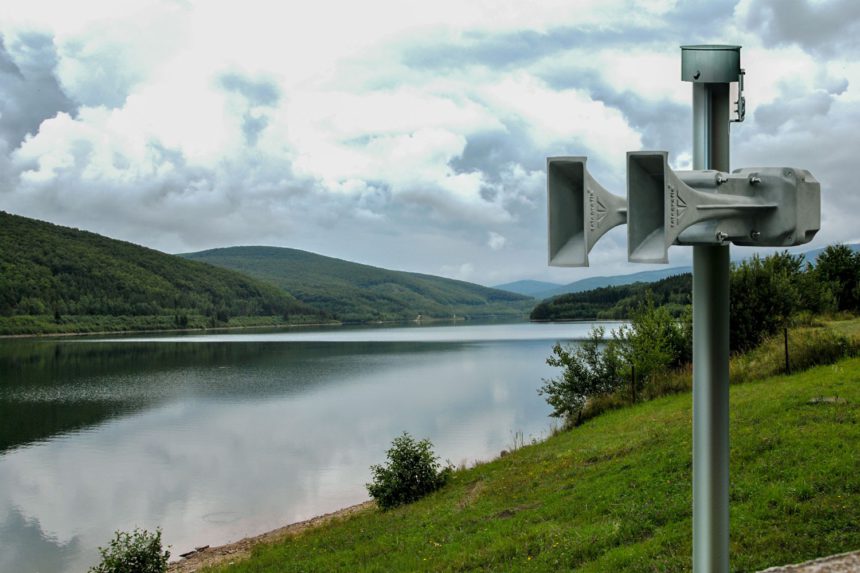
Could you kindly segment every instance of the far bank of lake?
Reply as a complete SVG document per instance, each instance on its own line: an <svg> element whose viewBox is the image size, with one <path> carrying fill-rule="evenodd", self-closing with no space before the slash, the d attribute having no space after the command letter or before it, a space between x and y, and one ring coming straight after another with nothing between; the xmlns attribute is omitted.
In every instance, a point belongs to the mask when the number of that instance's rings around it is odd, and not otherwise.
<svg viewBox="0 0 860 573"><path fill-rule="evenodd" d="M97 547L108 543L114 530L161 527L174 556L203 544L220 544L364 501L371 463L381 463L393 437L404 431L433 440L437 454L457 465L493 457L522 437L525 441L545 435L550 426L549 408L537 392L541 379L557 373L544 363L555 341L584 339L594 323L438 324L391 327L335 327L266 332L196 333L99 338L0 340L0 571L82 572L98 560Z"/></svg>

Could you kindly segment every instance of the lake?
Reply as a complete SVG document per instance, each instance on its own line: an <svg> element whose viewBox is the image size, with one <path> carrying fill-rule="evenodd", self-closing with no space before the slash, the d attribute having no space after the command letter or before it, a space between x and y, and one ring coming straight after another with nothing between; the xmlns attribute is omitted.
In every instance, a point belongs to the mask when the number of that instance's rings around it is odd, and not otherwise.
<svg viewBox="0 0 860 573"><path fill-rule="evenodd" d="M544 363L555 341L584 339L593 323L545 324L467 324L360 328L337 327L272 331L235 331L229 333L0 340L0 572L83 572L99 561L97 546L106 546L116 530L160 527L174 557L199 545L219 545L366 500L370 464L382 463L393 438L404 431L433 442L436 454L456 465L494 458L521 434L526 442L545 437L550 428L549 407L537 392L542 379L558 373Z"/></svg>

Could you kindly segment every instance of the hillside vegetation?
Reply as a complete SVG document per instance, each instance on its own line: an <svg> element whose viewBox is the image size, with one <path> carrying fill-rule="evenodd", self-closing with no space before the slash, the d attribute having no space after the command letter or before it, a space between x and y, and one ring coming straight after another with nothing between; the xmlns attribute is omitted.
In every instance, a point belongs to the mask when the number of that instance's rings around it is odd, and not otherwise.
<svg viewBox="0 0 860 573"><path fill-rule="evenodd" d="M535 298L545 299L566 294L582 292L606 287L627 285L637 283L653 283L668 277L691 273L691 267L674 267L662 268L657 270L643 271L623 275L603 276L598 276L581 279L565 285L556 285L550 288L535 292L528 293Z"/></svg>
<svg viewBox="0 0 860 573"><path fill-rule="evenodd" d="M323 321L325 315L272 286L237 273L87 232L0 212L0 334L133 330Z"/></svg>
<svg viewBox="0 0 860 573"><path fill-rule="evenodd" d="M389 511L371 509L256 549L249 560L214 570L225 572L354 571L479 571L686 572L691 568L691 397L688 393L662 398L605 414L586 424L472 469L455 471L448 486L419 502ZM860 439L860 359L853 358L790 376L778 376L731 387L731 564L734 571L758 571L774 565L796 562L860 548L860 461L854 448Z"/></svg>
<svg viewBox="0 0 860 573"><path fill-rule="evenodd" d="M665 307L674 315L680 314L687 305L691 304L692 275L688 273L668 277L655 282L640 282L624 285L608 286L586 291L562 295L541 302L533 309L530 316L531 320L574 320L619 319L628 318L650 291L656 305Z"/></svg>
<svg viewBox="0 0 860 573"><path fill-rule="evenodd" d="M732 350L747 350L762 339L754 333L770 334L774 328L794 319L797 313L824 314L835 312L860 312L860 254L848 245L831 245L816 252L814 265L803 255L793 255L784 251L762 258L757 255L732 265L730 277L730 310L732 318L731 331L734 339L753 342L734 345ZM629 318L647 295L671 314L678 316L691 301L692 276L688 273L650 283L606 287L589 291L559 296L539 303L531 313L531 320L556 320Z"/></svg>
<svg viewBox="0 0 860 573"><path fill-rule="evenodd" d="M426 318L444 318L461 317L472 318L498 316L511 317L526 316L535 301L528 297L470 283L423 274L388 270L287 248L265 247L233 247L185 254L186 258L241 272L276 285L305 304L349 322L358 322L414 319L419 315Z"/></svg>

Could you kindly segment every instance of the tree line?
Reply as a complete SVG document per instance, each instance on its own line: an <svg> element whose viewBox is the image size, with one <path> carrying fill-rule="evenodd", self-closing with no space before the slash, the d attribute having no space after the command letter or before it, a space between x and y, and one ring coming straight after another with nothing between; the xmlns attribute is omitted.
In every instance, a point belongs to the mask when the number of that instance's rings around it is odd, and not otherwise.
<svg viewBox="0 0 860 573"><path fill-rule="evenodd" d="M684 305L679 312L674 303L684 291L679 289L686 286L688 294L691 286L688 274L659 281L654 292L645 285L628 285L568 296L563 304L571 305L574 297L579 301L600 300L616 304L635 292L643 292L641 300L627 316L630 322L608 333L602 328L593 328L588 339L577 346L556 344L546 363L563 369L559 376L545 381L539 391L553 408L553 416L562 418L570 425L578 422L586 405L597 398L629 392L631 401L636 401L636 393L658 384L670 373L686 368L692 360L692 316L690 304ZM820 315L860 312L860 254L845 245L830 245L820 254L814 264L806 261L804 255L792 255L785 251L765 257L754 256L733 266L730 278L730 349L735 354L753 351L770 337L790 325L809 324ZM809 351L833 358L853 351L848 343L837 336L825 336L812 341L822 348ZM652 395L659 394L659 389L650 388ZM814 355L809 363L819 363Z"/></svg>

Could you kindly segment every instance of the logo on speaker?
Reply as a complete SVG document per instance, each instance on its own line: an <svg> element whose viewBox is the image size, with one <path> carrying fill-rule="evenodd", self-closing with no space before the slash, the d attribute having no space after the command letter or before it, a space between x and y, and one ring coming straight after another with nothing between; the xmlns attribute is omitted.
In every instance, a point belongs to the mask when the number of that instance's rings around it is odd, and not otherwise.
<svg viewBox="0 0 860 573"><path fill-rule="evenodd" d="M670 227L677 227L686 210L687 206L686 201L681 197L676 188L670 185L667 185L669 193L669 221Z"/></svg>
<svg viewBox="0 0 860 573"><path fill-rule="evenodd" d="M591 231L596 230L603 222L608 215L608 211L605 205L592 189L587 189L587 193L589 202L589 226Z"/></svg>

